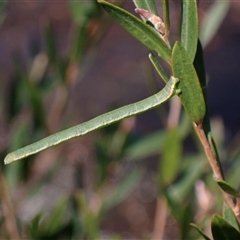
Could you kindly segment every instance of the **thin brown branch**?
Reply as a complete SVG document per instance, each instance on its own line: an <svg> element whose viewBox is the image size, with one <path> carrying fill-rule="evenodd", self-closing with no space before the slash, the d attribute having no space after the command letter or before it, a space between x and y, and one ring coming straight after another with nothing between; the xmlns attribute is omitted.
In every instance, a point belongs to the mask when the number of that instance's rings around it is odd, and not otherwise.
<svg viewBox="0 0 240 240"><path fill-rule="evenodd" d="M240 200L238 197L237 199L235 209L235 211L234 212L238 219L240 218Z"/></svg>
<svg viewBox="0 0 240 240"><path fill-rule="evenodd" d="M152 239L163 239L164 230L166 222L167 214L167 205L166 201L163 197L159 196L157 200L156 212L154 224L153 234Z"/></svg>
<svg viewBox="0 0 240 240"><path fill-rule="evenodd" d="M199 138L202 144L209 163L211 167L214 174L214 178L216 182L217 181L224 180L224 177L222 171L221 172L221 167L218 162L214 155L214 154L211 148L211 145L208 140L203 129L203 127L202 122L201 122L197 124L195 123L194 125ZM239 207L235 205L231 196L222 190L221 191L223 195L224 199L224 200L226 203L233 211L238 220L240 220L239 209Z"/></svg>
<svg viewBox="0 0 240 240"><path fill-rule="evenodd" d="M154 222L153 237L152 239L163 239L165 225L168 212L167 209L167 203L165 197L159 196L157 200L156 213ZM175 97L171 99L170 104L170 109L167 122L167 130L173 129L173 128L177 127L180 118L181 110L181 103L179 98Z"/></svg>
<svg viewBox="0 0 240 240"><path fill-rule="evenodd" d="M213 171L214 175L214 179L217 181L223 180L223 176L221 172L221 169L213 153L210 145L208 141L204 131L203 128L202 122L197 124L195 123L194 125L200 140L202 144L207 157L210 165Z"/></svg>
<svg viewBox="0 0 240 240"><path fill-rule="evenodd" d="M170 100L170 107L167 123L167 128L170 129L177 127L177 126L179 122L181 111L181 105L182 107L180 99L176 96L174 97Z"/></svg>
<svg viewBox="0 0 240 240"><path fill-rule="evenodd" d="M8 235L9 239L18 239L20 240L20 236L18 230L14 213L13 207L9 193L5 183L3 175L1 169L0 172L0 187L1 197L2 209L5 221L4 220L6 230Z"/></svg>

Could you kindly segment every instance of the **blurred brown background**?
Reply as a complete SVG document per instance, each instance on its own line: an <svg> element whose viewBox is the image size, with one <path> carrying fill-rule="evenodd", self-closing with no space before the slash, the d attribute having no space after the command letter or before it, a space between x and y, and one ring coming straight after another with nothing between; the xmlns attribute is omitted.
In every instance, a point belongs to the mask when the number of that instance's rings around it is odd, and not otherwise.
<svg viewBox="0 0 240 240"><path fill-rule="evenodd" d="M147 55L148 51L117 24L114 21L100 42L93 60L88 69L83 79L72 92L72 103L71 107L78 112L80 119L85 120L106 111L110 103L120 102L124 104L133 102L150 94L146 90L147 83L143 65L148 63ZM69 13L68 1L10 1L7 7L6 17L0 31L0 66L2 77L4 84L3 88L7 88L7 83L13 70L13 55L20 54L26 65L29 60L31 48L35 48L39 51L44 48L43 37L43 28L46 21L50 21L53 26L57 41L57 48L60 53L64 55L69 39L71 23L71 19ZM240 114L240 107L239 94L240 86L239 82L240 74L239 62L240 44L240 22L239 17L240 1L232 1L231 7L229 12L219 31L212 41L205 50L205 64L209 80L209 86L208 91L211 116L219 116L223 118L230 135L239 130ZM177 21L179 5L178 1L170 1L171 4L173 24L176 31L178 23ZM200 19L204 16L205 10L211 5L212 1L198 1L200 9ZM134 8L132 1L127 0L123 6L132 13ZM143 127L147 127L143 117ZM160 7L162 1L157 1ZM154 117L150 120L154 121Z"/></svg>
<svg viewBox="0 0 240 240"><path fill-rule="evenodd" d="M96 48L90 55L85 55L79 70L81 80L71 89L70 102L65 110L65 114L70 115L74 113L78 117L78 122L82 122L107 111L116 103L122 105L134 102L151 94L145 70L149 69L148 50L135 40L116 23L113 22L104 34ZM9 97L8 90L14 70L15 57L20 55L24 67L28 65L34 52L41 52L44 48L43 30L46 23L51 23L57 40L57 48L61 55L65 55L71 36L72 27L69 10L68 1L10 1L6 10L6 16L0 31L0 63L1 79L4 98L6 102ZM226 142L240 130L240 20L239 16L240 6L240 1L232 1L229 13L213 40L205 49L205 65L209 80L208 91L209 103L211 116L223 118L226 129ZM142 185L136 190L135 194L124 203L119 206L118 212L110 212L107 221L102 224L113 231L126 231L125 239L131 238L131 231L138 237L138 231L144 226L150 230L153 223L154 209L153 199L156 195L156 190L147 176L145 180L146 186ZM137 117L137 130L143 135L159 128L159 122L155 117L156 113L152 111ZM61 179L56 180L62 191L70 192L72 186L68 179L72 179L73 169L66 169L64 174L60 173ZM176 36L179 24L179 1L170 1L173 31L171 35ZM200 20L204 17L205 11L213 1L204 1L198 0ZM126 0L123 7L133 13L135 8L131 0ZM139 218L139 222L129 226L129 222L120 220L127 216L132 223L132 218ZM81 145L80 150L82 155L89 159L89 150ZM79 141L86 142L91 145L92 135ZM59 183L65 176L67 184ZM160 11L161 1L156 1ZM155 164L149 163L150 168L154 168ZM135 199L138 194L141 204ZM3 103L3 114L7 104ZM159 87L164 85L159 79ZM168 226L175 224L169 220ZM117 218L117 223L111 220ZM6 131L2 129L3 136ZM80 73L83 67L84 72Z"/></svg>

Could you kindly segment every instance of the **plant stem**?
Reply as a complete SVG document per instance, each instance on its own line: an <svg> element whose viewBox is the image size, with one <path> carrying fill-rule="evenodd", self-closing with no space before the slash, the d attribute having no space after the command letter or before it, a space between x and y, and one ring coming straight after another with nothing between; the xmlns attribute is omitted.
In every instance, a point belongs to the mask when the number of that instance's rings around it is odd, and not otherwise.
<svg viewBox="0 0 240 240"><path fill-rule="evenodd" d="M181 111L181 102L179 98L175 96L171 99L170 100L170 108L167 123L167 128L169 129L176 128L179 122Z"/></svg>
<svg viewBox="0 0 240 240"><path fill-rule="evenodd" d="M160 196L159 196L157 200L156 212L154 224L153 234L152 239L163 239L165 225L166 223L167 213L168 215L167 207L167 203L164 197Z"/></svg>
<svg viewBox="0 0 240 240"><path fill-rule="evenodd" d="M197 124L195 123L194 125L200 140L202 144L207 157L210 165L213 171L214 175L215 182L216 181L218 181L223 180L223 176L221 170L221 169L213 153L210 145L205 134L203 127L202 122L201 122Z"/></svg>
<svg viewBox="0 0 240 240"><path fill-rule="evenodd" d="M214 174L214 179L216 182L222 180L224 180L224 177L219 164L213 153L212 148L211 150L211 145L208 140L205 134L203 127L202 122L198 123L194 123L194 126L198 135L199 138L202 144L206 155L210 165ZM240 221L240 217L239 208L236 204L236 207L231 196L222 190L221 191L222 193L225 201L228 206L232 209L235 214L235 215L239 222Z"/></svg>
<svg viewBox="0 0 240 240"><path fill-rule="evenodd" d="M20 239L20 236L18 230L14 212L13 207L10 196L9 197L9 192L6 185L2 171L0 169L0 188L2 207L3 215L5 219L5 226L9 239Z"/></svg>
<svg viewBox="0 0 240 240"><path fill-rule="evenodd" d="M237 199L236 203L235 210L234 212L238 219L239 221L240 215L240 199Z"/></svg>

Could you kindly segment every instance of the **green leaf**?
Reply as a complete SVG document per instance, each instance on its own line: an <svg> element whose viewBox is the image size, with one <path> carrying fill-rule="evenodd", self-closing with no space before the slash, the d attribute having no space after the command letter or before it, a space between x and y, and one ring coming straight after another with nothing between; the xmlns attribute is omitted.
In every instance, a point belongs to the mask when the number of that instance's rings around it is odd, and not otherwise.
<svg viewBox="0 0 240 240"><path fill-rule="evenodd" d="M71 62L77 62L81 57L84 51L85 46L87 37L87 30L86 25L80 25L82 26L77 26L75 30L75 34L73 42L71 49L71 51L70 58Z"/></svg>
<svg viewBox="0 0 240 240"><path fill-rule="evenodd" d="M54 208L50 216L50 218L44 226L43 228L45 233L46 234L50 235L55 233L60 230L64 226L65 222L64 213L66 210L66 209L68 202L68 197L64 196L63 196Z"/></svg>
<svg viewBox="0 0 240 240"><path fill-rule="evenodd" d="M190 163L186 169L184 169L183 175L184 176L180 179L174 184L169 188L169 193L174 200L175 198L175 201L181 202L189 193L193 188L196 181L201 176L204 169L206 169L207 163L206 161L202 161L204 156L200 155L198 156L194 155L194 157L184 159L184 161L188 161Z"/></svg>
<svg viewBox="0 0 240 240"><path fill-rule="evenodd" d="M196 53L198 38L198 17L196 0L190 0L192 1L186 0L182 0L182 12L181 33L181 42L184 47L189 55L191 60L192 63L193 61Z"/></svg>
<svg viewBox="0 0 240 240"><path fill-rule="evenodd" d="M6 15L5 11L8 3L10 2L7 0L1 0L0 3L0 26L1 26L5 19Z"/></svg>
<svg viewBox="0 0 240 240"><path fill-rule="evenodd" d="M41 234L41 229L40 231L41 227L40 225L41 219L41 215L40 213L34 216L34 217L29 224L28 231L29 235L30 233L31 239L38 239L40 234Z"/></svg>
<svg viewBox="0 0 240 240"><path fill-rule="evenodd" d="M88 237L88 239L100 239L99 227L99 223L98 218L96 213L95 213L89 208L88 203L86 197L82 191L78 191L76 194L76 199L80 209L83 227L82 230L84 235L85 233Z"/></svg>
<svg viewBox="0 0 240 240"><path fill-rule="evenodd" d="M190 119L186 113L185 111L182 115L182 116L179 123L179 133L182 139L186 138L186 137L192 133L192 123Z"/></svg>
<svg viewBox="0 0 240 240"><path fill-rule="evenodd" d="M137 8L140 8L148 11L154 14L154 15L158 15L157 10L155 3L155 1L153 0L133 0L134 3Z"/></svg>
<svg viewBox="0 0 240 240"><path fill-rule="evenodd" d="M189 239L189 230L190 232L189 223L192 221L193 217L192 207L189 201L188 203L186 203L182 210L182 212L180 222L180 229L181 235L180 239L183 240Z"/></svg>
<svg viewBox="0 0 240 240"><path fill-rule="evenodd" d="M54 239L53 235L54 236L56 236L59 232L63 232L63 229L68 225L69 217L66 218L65 214L67 205L68 203L68 196L61 196L60 200L59 200L54 208L51 212L50 214L45 209L34 216L34 217L28 225L27 230L28 234L30 234L32 240L33 239Z"/></svg>
<svg viewBox="0 0 240 240"><path fill-rule="evenodd" d="M224 203L223 208L223 217L225 220L239 231L240 229L240 227L237 219L236 218L236 217L232 210L228 205Z"/></svg>
<svg viewBox="0 0 240 240"><path fill-rule="evenodd" d="M191 226L196 229L205 240L212 240L207 236L206 236L198 226L193 223L190 223L190 227Z"/></svg>
<svg viewBox="0 0 240 240"><path fill-rule="evenodd" d="M144 137L133 144L124 151L124 158L131 160L135 160L142 159L148 156L149 156L160 153L159 152L161 148L162 149L166 135L166 132L161 130L162 131L157 131Z"/></svg>
<svg viewBox="0 0 240 240"><path fill-rule="evenodd" d="M0 14L2 14L5 9L7 4L8 4L8 0L1 0L0 3Z"/></svg>
<svg viewBox="0 0 240 240"><path fill-rule="evenodd" d="M169 1L167 0L162 0L163 15L163 19L165 26L167 32L169 32L170 27L170 23L169 8Z"/></svg>
<svg viewBox="0 0 240 240"><path fill-rule="evenodd" d="M69 8L71 16L74 22L76 22L78 24L82 25L83 23L86 19L86 6L88 7L89 2L91 5L91 1L77 1L71 0L67 3L69 4Z"/></svg>
<svg viewBox="0 0 240 240"><path fill-rule="evenodd" d="M201 25L200 32L200 37L203 47L205 47L212 39L218 30L223 21L228 13L231 2L227 0L223 1L219 0L216 0L208 11Z"/></svg>
<svg viewBox="0 0 240 240"><path fill-rule="evenodd" d="M69 7L70 12L73 19L75 23L79 24L77 25L82 25L86 24L87 19L92 16L96 15L98 11L96 2L92 0L85 1L81 1L72 0L68 1Z"/></svg>
<svg viewBox="0 0 240 240"><path fill-rule="evenodd" d="M176 128L168 130L163 149L163 155L161 160L160 169L160 173L162 180L166 186L167 185L170 184L176 177L177 173L179 169L179 165L181 157L182 146L182 142L177 128Z"/></svg>
<svg viewBox="0 0 240 240"><path fill-rule="evenodd" d="M169 81L168 80L168 78L162 67L156 57L151 53L149 53L149 58L151 62L155 68L157 72L163 80L165 82Z"/></svg>
<svg viewBox="0 0 240 240"><path fill-rule="evenodd" d="M187 113L193 122L197 123L201 121L204 117L206 110L206 108L203 94L197 74L190 58L184 47L178 42L176 42L173 49L172 56L172 66L174 77L178 78L180 81L177 88L181 89L181 93L179 95L181 99L183 105Z"/></svg>
<svg viewBox="0 0 240 240"><path fill-rule="evenodd" d="M171 55L171 51L164 41L163 41L158 33L153 28L125 10L114 5L104 1L99 1L99 2L108 13L126 30L133 36L149 49L151 50L155 50L161 58L162 58L166 61L170 61Z"/></svg>
<svg viewBox="0 0 240 240"><path fill-rule="evenodd" d="M57 52L56 43L55 39L54 32L50 23L47 23L47 25L45 29L45 33L46 49L47 55L50 63L56 63L58 55Z"/></svg>
<svg viewBox="0 0 240 240"><path fill-rule="evenodd" d="M205 68L204 64L203 51L200 41L198 39L198 42L196 54L194 61L194 66L199 79L205 101L206 102L207 102L207 98L206 83L206 79ZM212 133L211 132L210 119L208 111L208 105L206 105L206 113L203 121L203 125L206 136L207 136Z"/></svg>
<svg viewBox="0 0 240 240"><path fill-rule="evenodd" d="M211 225L212 233L214 240L231 240L240 239L240 232L236 230L236 229L220 216L216 215L212 218Z"/></svg>
<svg viewBox="0 0 240 240"><path fill-rule="evenodd" d="M142 171L138 169L136 169L126 176L117 186L112 192L110 196L107 196L101 207L99 214L99 216L102 216L106 211L115 206L124 200L133 190L137 185L138 184L140 179L142 176Z"/></svg>
<svg viewBox="0 0 240 240"><path fill-rule="evenodd" d="M201 43L199 39L198 38L198 42L196 52L195 58L193 64L195 68L197 74L200 82L200 84L203 90L204 96L206 99L206 77L204 61L203 51Z"/></svg>
<svg viewBox="0 0 240 240"><path fill-rule="evenodd" d="M179 219L181 214L181 209L180 212L178 208L179 204L174 197L171 197L173 196L169 193L169 189L168 187L164 185L163 180L162 182L160 178L159 177L160 181L158 181L158 187L160 194L164 196L167 202L168 207L171 212L171 214L175 217L173 218Z"/></svg>
<svg viewBox="0 0 240 240"><path fill-rule="evenodd" d="M238 191L227 183L226 181L222 180L221 181L217 181L218 184L223 191L235 197L240 198L240 195Z"/></svg>
<svg viewBox="0 0 240 240"><path fill-rule="evenodd" d="M99 11L99 7L96 1L92 0L86 1L82 1L70 0L69 2L68 0L69 8L73 20L76 24L75 23L75 28L73 32L74 33L70 51L70 61L72 62L78 62L83 53L86 47L86 43L88 39L88 33L87 28L89 21L98 15Z"/></svg>
<svg viewBox="0 0 240 240"><path fill-rule="evenodd" d="M28 96L27 89L25 81L25 73L22 72L23 66L21 65L21 61L20 59L16 59L15 66L15 70L11 79L11 83L9 87L9 97L7 105L8 105L8 108L5 114L7 121L9 121L13 118L26 106L26 102L28 102ZM3 91L3 87L2 90L0 91Z"/></svg>
<svg viewBox="0 0 240 240"><path fill-rule="evenodd" d="M25 78L27 79L24 79L27 92L29 100L29 104L30 104L33 116L35 126L38 127L40 126L46 128L47 125L46 120L47 122L43 101L43 95L38 86L33 80L29 79Z"/></svg>
<svg viewBox="0 0 240 240"><path fill-rule="evenodd" d="M196 55L194 61L194 66L198 76L203 93L203 95L206 103L207 102L206 80L205 68L204 63L203 51L202 46L199 40L198 39L198 43ZM211 133L210 116L209 117L208 105L206 104L206 113L203 120L203 128L206 136L207 136L209 143L210 141L212 152L213 150L214 155L218 162L218 164L221 170L223 176L223 173L219 158L217 148Z"/></svg>

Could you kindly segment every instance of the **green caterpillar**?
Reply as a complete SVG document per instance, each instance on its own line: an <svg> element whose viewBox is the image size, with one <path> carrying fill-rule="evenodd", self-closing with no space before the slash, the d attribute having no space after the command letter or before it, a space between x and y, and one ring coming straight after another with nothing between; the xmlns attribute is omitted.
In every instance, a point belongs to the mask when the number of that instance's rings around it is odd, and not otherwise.
<svg viewBox="0 0 240 240"><path fill-rule="evenodd" d="M27 146L19 149L7 155L4 160L4 164L8 164L14 161L19 160L39 152L43 150L61 143L70 139L84 135L92 131L108 125L115 122L123 119L129 117L139 114L148 110L156 107L160 105L166 101L174 95L179 93L181 91L176 89L176 85L179 80L177 78L171 77L165 86L160 92L145 99L132 104L127 105L120 108L101 115L84 123L75 126L70 128L54 134Z"/></svg>

